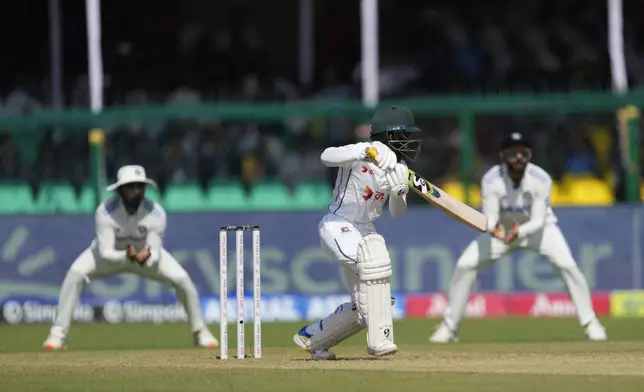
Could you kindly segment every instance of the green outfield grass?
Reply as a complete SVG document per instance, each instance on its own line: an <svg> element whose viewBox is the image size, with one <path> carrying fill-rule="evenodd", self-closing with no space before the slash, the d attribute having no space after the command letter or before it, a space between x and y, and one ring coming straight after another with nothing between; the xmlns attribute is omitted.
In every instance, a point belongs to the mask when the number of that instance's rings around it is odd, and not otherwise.
<svg viewBox="0 0 644 392"><path fill-rule="evenodd" d="M549 391L620 392L644 390L644 321L632 319L603 319L611 341L600 343L587 343L575 319L507 319L467 320L461 329L461 344L431 345L426 341L437 320L408 320L395 323L395 336L400 349L398 355L375 360L366 354L364 332L337 348L338 361L314 362L290 340L301 324L285 323L264 324L264 358L260 360L217 360L218 350L193 349L190 332L185 324L73 325L66 352L44 352L40 347L49 330L47 325L0 326L0 391L173 391L325 391L441 391L486 392ZM231 355L235 346L235 326L230 325ZM252 341L248 327L247 342Z"/></svg>

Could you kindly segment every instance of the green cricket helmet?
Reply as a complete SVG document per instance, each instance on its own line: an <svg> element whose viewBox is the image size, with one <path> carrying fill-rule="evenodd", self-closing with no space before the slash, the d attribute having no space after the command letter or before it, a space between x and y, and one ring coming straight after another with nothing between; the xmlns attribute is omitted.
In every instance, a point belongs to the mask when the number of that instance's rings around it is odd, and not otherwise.
<svg viewBox="0 0 644 392"><path fill-rule="evenodd" d="M371 121L371 139L380 141L389 145L390 148L399 153L411 161L415 160L421 148L422 142L420 135L421 129L416 126L412 113L407 109L401 106L389 106L378 109L375 113Z"/></svg>

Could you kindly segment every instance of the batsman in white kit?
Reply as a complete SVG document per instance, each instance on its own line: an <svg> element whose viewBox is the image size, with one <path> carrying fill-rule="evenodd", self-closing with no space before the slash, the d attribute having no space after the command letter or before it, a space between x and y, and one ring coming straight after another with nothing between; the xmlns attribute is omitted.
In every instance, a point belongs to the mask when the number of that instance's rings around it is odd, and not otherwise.
<svg viewBox="0 0 644 392"><path fill-rule="evenodd" d="M47 350L64 349L74 310L77 305L84 284L93 280L125 273L132 273L164 283L174 289L179 300L186 310L190 327L194 335L195 344L202 347L213 348L218 347L218 343L205 324L196 288L188 274L173 256L163 248L163 238L166 227L166 213L160 205L145 198L145 187L150 186L156 187L156 182L147 178L143 167L134 165L120 167L117 174L117 182L107 187L107 191L114 191L118 194L100 204L95 213L95 222L96 236L91 245L73 262L66 275L61 288L56 318L44 345Z"/></svg>
<svg viewBox="0 0 644 392"><path fill-rule="evenodd" d="M569 247L557 223L557 219L550 206L552 181L547 172L530 162L532 155L531 143L519 133L512 133L503 140L500 155L503 163L492 168L483 177L481 182L482 204L483 213L488 219L488 233L483 234L469 244L458 260L452 278L449 290L449 303L444 315L444 320L430 338L430 342L439 343L458 341L457 330L462 320L471 288L479 272L493 262L511 252L521 249L537 252L550 262L566 285L570 298L576 309L579 322L584 329L588 339L592 341L602 341L608 339L605 330L597 319L593 309L589 288L585 278L574 260Z"/></svg>
<svg viewBox="0 0 644 392"><path fill-rule="evenodd" d="M377 357L396 353L397 347L394 341L390 279L392 272L391 262L384 238L377 232L373 223L381 214L384 205L388 200L390 213L394 217L400 217L406 210L406 196L409 190L407 165L399 157L414 160L420 149L420 138L414 138L421 130L415 126L412 114L405 108L398 106L391 106L380 109L375 113L371 123L371 142L366 142L328 148L321 154L321 162L328 167L338 167L338 173L334 190L333 199L319 225L319 232L322 248L328 256L341 262L345 280L352 295L352 302L343 303L330 315L319 321L304 327L294 336L294 343L309 352L315 360L335 360L335 354L329 349L366 328L368 353ZM377 150L377 157L373 160L366 155L367 147Z"/></svg>

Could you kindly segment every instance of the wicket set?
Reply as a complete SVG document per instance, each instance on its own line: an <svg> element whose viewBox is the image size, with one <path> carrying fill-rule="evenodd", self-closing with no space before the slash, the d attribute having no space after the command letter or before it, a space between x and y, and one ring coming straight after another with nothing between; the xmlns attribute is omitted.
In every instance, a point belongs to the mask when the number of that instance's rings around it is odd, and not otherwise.
<svg viewBox="0 0 644 392"><path fill-rule="evenodd" d="M244 232L252 232L252 248L253 256L252 260L253 292L253 358L259 359L262 355L261 340L261 321L260 308L261 290L260 267L260 226L244 225L237 226L225 226L220 229L220 359L224 360L228 358L228 264L227 237L229 232L235 232L236 254L236 291L237 313L237 359L246 359L245 350L244 297Z"/></svg>

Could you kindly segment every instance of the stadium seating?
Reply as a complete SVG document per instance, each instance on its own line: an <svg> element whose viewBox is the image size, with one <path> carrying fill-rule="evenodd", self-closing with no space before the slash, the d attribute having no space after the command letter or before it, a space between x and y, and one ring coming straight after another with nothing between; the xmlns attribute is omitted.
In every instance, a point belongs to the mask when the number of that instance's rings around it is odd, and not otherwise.
<svg viewBox="0 0 644 392"><path fill-rule="evenodd" d="M182 184L168 187L163 196L161 202L165 209L172 211L182 212L197 211L203 211L208 209L208 199L200 187L194 184Z"/></svg>
<svg viewBox="0 0 644 392"><path fill-rule="evenodd" d="M614 202L614 196L608 183L591 176L583 176L579 177L563 177L562 185L568 194L570 205L583 206L601 206L612 205Z"/></svg>
<svg viewBox="0 0 644 392"><path fill-rule="evenodd" d="M293 203L293 209L297 210L318 209L323 209L328 206L332 198L332 189L328 184L322 183L307 182L297 186L294 192Z"/></svg>
<svg viewBox="0 0 644 392"><path fill-rule="evenodd" d="M40 212L51 213L69 213L77 211L77 198L74 190L72 186L68 184L56 183L45 183L40 189L35 201L38 209Z"/></svg>
<svg viewBox="0 0 644 392"><path fill-rule="evenodd" d="M272 181L258 184L252 188L248 202L250 209L257 210L288 210L293 203L291 194L287 187L280 183Z"/></svg>
<svg viewBox="0 0 644 392"><path fill-rule="evenodd" d="M291 210L324 210L332 198L332 188L328 183L308 182L299 184L294 189L290 189L280 182L272 181L256 184L247 192L241 183L230 181L213 182L205 192L197 184L178 184L169 186L163 195L154 190L148 190L147 197L163 204L167 211L228 211L253 210L260 211ZM36 196L26 183L0 183L0 214L27 213L92 213L95 207L95 193L91 186L84 186L78 194L68 183L51 183L43 184ZM606 181L585 177L565 177L561 183L552 184L551 206L601 206L612 205L615 200L610 186ZM442 189L461 201L465 200L465 191L463 185L457 182L448 182L441 185ZM469 191L471 205L479 207L481 202L479 185L473 185ZM641 194L644 195L644 185Z"/></svg>
<svg viewBox="0 0 644 392"><path fill-rule="evenodd" d="M208 187L207 194L208 205L210 210L225 211L243 210L247 208L248 202L248 196L242 186L236 182L214 182Z"/></svg>
<svg viewBox="0 0 644 392"><path fill-rule="evenodd" d="M563 206L567 205L574 204L571 199L569 194L564 187L557 183L554 183L552 189L550 200L550 204L553 206Z"/></svg>
<svg viewBox="0 0 644 392"><path fill-rule="evenodd" d="M77 202L77 212L84 213L93 213L96 208L96 200L95 196L96 194L94 189L90 185L82 188L79 196Z"/></svg>
<svg viewBox="0 0 644 392"><path fill-rule="evenodd" d="M36 208L31 190L27 184L21 184L5 183L0 188L0 213L8 214L17 213L32 213L36 212Z"/></svg>
<svg viewBox="0 0 644 392"><path fill-rule="evenodd" d="M568 177L560 184L554 182L550 202L552 206L601 206L612 205L615 201L614 196L608 183L597 179L593 177L587 177ZM465 200L465 192L462 184L455 182L447 182L440 187L445 191L461 201ZM480 206L480 188L475 185L470 188L470 204L476 207Z"/></svg>

